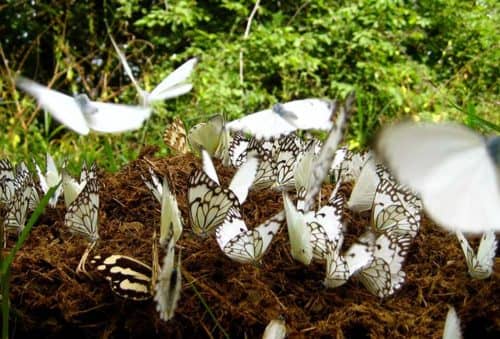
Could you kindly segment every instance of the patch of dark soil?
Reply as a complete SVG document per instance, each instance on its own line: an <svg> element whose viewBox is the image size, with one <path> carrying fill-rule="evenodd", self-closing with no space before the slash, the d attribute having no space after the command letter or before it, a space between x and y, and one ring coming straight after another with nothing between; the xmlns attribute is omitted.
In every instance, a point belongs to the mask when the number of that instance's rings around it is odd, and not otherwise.
<svg viewBox="0 0 500 339"><path fill-rule="evenodd" d="M174 318L166 324L159 319L153 300L138 302L121 299L112 293L107 282L97 275L92 278L75 275L75 269L87 244L82 239L70 236L63 224L64 207L61 202L56 209L48 209L15 259L12 270L11 292L12 312L12 336L17 337L70 337L74 339L88 337L223 337L222 333L201 300L200 295L219 323L232 338L258 338L270 320L282 316L286 321L289 337L345 337L350 338L381 337L400 338L413 337L440 338L449 305L455 305L466 337L481 333L483 337L500 337L500 292L498 263L494 274L488 280L478 281L470 279L458 241L454 236L436 227L425 219L404 266L408 278L402 289L385 301L373 296L355 279L336 289L325 289L322 284L325 266L315 263L307 268L291 259L286 229L282 228L259 267L238 264L224 256L213 237L203 240L190 232L186 198L188 178L193 169L200 167L200 161L191 155L161 159L137 160L116 174L101 175L100 241L92 254L124 254L151 264L153 229L159 225L160 206L142 182L141 174L149 178L147 167L152 164L156 173L167 177L176 196L186 224L184 233L178 243L182 250L183 287L181 299ZM243 208L244 217L251 228L282 209L281 195L274 191L251 192ZM360 234L369 222L369 216L349 214L349 234ZM228 182L235 171L217 166L222 182ZM322 196L327 197L331 187L325 187Z"/></svg>

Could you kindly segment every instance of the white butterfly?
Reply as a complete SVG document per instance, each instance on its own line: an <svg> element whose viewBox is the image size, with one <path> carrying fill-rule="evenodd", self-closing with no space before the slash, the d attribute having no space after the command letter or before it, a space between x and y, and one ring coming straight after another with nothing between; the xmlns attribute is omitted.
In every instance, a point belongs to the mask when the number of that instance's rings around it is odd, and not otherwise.
<svg viewBox="0 0 500 339"><path fill-rule="evenodd" d="M203 122L196 125L191 128L188 133L188 139L191 146L196 152L200 153L202 149L206 150L210 156L220 159L222 159L225 166L229 164L228 153L230 138L229 132L225 126L225 121L222 115L218 114L209 119L207 122Z"/></svg>
<svg viewBox="0 0 500 339"><path fill-rule="evenodd" d="M99 238L98 229L98 212L99 206L98 183L97 179L94 178L90 180L87 180L85 186L75 199L67 208L64 223L71 233L85 237L90 243L96 242Z"/></svg>
<svg viewBox="0 0 500 339"><path fill-rule="evenodd" d="M111 288L114 293L123 298L139 301L151 298L152 294L152 286L151 281L152 271L151 267L136 259L122 255L111 255L104 258L97 254L90 261L91 265L95 267L97 271L103 274L106 280L108 280Z"/></svg>
<svg viewBox="0 0 500 339"><path fill-rule="evenodd" d="M160 271L156 285L154 298L156 302L156 308L159 313L162 320L167 321L173 317L180 295L182 285L181 262L181 253L179 252L177 256L177 261L175 264L175 240L172 236L166 249L166 254L164 258L163 265Z"/></svg>
<svg viewBox="0 0 500 339"><path fill-rule="evenodd" d="M269 322L264 331L262 339L284 339L286 336L286 328L285 321L281 319L274 319Z"/></svg>
<svg viewBox="0 0 500 339"><path fill-rule="evenodd" d="M25 185L29 193L29 210L32 211L39 205L40 199L37 188L34 182L31 174L25 163L22 160L16 167L16 176L15 180L23 183L19 185Z"/></svg>
<svg viewBox="0 0 500 339"><path fill-rule="evenodd" d="M362 269L369 266L372 262L374 258L373 254L375 241L373 232L366 232L355 241L344 254L340 254L342 247L344 238L342 233L336 244L329 242L326 255L326 273L324 281L324 285L329 288L334 288L342 285L346 283L350 277Z"/></svg>
<svg viewBox="0 0 500 339"><path fill-rule="evenodd" d="M385 233L381 233L375 241L375 246L373 252L374 259L368 267L361 269L358 275L360 280L367 289L373 294L383 298L392 294L403 285L405 277L405 273L402 269L402 264L406 257L407 252L412 239L408 235L404 235Z"/></svg>
<svg viewBox="0 0 500 339"><path fill-rule="evenodd" d="M413 239L416 235L420 227L420 213L422 206L419 198L412 193L409 189L392 181L389 177L385 179L381 179L377 187L373 202L371 224L376 232L386 232L392 234L398 234L403 236L408 234Z"/></svg>
<svg viewBox="0 0 500 339"><path fill-rule="evenodd" d="M347 147L341 147L335 152L335 156L332 162L329 172L333 178L335 182L341 180L344 182L356 182L358 179L365 164L372 156L370 152L365 152L361 153L349 150Z"/></svg>
<svg viewBox="0 0 500 339"><path fill-rule="evenodd" d="M321 260L325 259L327 255L329 243L336 245L342 236L342 230L343 226L342 222L343 206L346 198L343 195L338 193L338 187L333 191L327 204L321 207L317 212L313 211L305 212L297 210L287 195L283 196L292 257L308 266L313 258Z"/></svg>
<svg viewBox="0 0 500 339"><path fill-rule="evenodd" d="M459 241L466 260L469 274L473 279L487 279L492 273L496 255L497 243L495 233L492 231L485 232L481 238L478 250L476 254L465 237L460 231L456 231L456 235Z"/></svg>
<svg viewBox="0 0 500 339"><path fill-rule="evenodd" d="M5 204L6 213L3 222L4 230L14 230L21 232L24 228L26 222L29 209L32 192L34 188L30 183L28 179L31 178L29 172L20 170L13 181L13 192L8 204Z"/></svg>
<svg viewBox="0 0 500 339"><path fill-rule="evenodd" d="M354 100L354 96L352 93L338 109L335 106L336 115L335 122L330 130L328 135L320 150L317 158L313 166L313 170L311 174L310 189L306 192L303 206L305 211L309 210L313 203L321 188L322 184L327 176L335 155L339 143L343 135L344 129L348 114L349 114Z"/></svg>
<svg viewBox="0 0 500 339"><path fill-rule="evenodd" d="M358 177L355 181L350 197L347 203L348 208L357 212L362 212L371 209L373 204L373 201L376 189L380 181L380 177L377 175L374 158L370 157L364 164Z"/></svg>
<svg viewBox="0 0 500 339"><path fill-rule="evenodd" d="M458 317L454 308L455 307L450 307L446 317L445 325L444 326L442 339L462 339L462 332L460 326L460 321Z"/></svg>
<svg viewBox="0 0 500 339"><path fill-rule="evenodd" d="M49 189L57 185L61 180L62 176L58 171L54 161L48 152L46 155L46 172L47 173L43 174L39 166L35 163L41 189L45 195ZM56 190L52 196L49 201L49 206L55 207L63 188L61 184Z"/></svg>
<svg viewBox="0 0 500 339"><path fill-rule="evenodd" d="M0 203L9 203L14 195L15 189L15 184L14 186L15 178L15 174L11 162L7 159L1 159L0 162Z"/></svg>
<svg viewBox="0 0 500 339"><path fill-rule="evenodd" d="M281 212L267 220L263 223L253 229L249 230L242 218L241 214L236 207L230 208L222 225L219 226L216 231L216 239L222 251L231 259L240 263L249 263L258 264L267 250L273 238L277 233L284 219L284 213Z"/></svg>
<svg viewBox="0 0 500 339"><path fill-rule="evenodd" d="M182 233L183 229L183 225L182 218L180 213L175 195L173 195L168 186L167 178L165 176L163 179L162 193L161 210L160 237L159 241L162 246L167 245L169 240L167 235L172 234L175 243L179 239Z"/></svg>
<svg viewBox="0 0 500 339"><path fill-rule="evenodd" d="M232 130L241 130L253 135L259 139L265 139L291 133L298 129L303 130L313 129L320 130L328 130L332 127L331 116L334 110L334 102L315 98L305 99L292 101L282 104L276 104L272 108L254 113L228 123L227 127Z"/></svg>
<svg viewBox="0 0 500 339"><path fill-rule="evenodd" d="M275 154L274 165L274 170L275 182L273 186L275 189L284 190L292 190L295 186L294 177L295 169L303 154L303 145L301 140L293 133L286 136L279 138L276 145L274 153Z"/></svg>
<svg viewBox="0 0 500 339"><path fill-rule="evenodd" d="M256 190L266 189L271 187L276 183L274 152L274 140L259 140L253 137L249 142L245 159L251 156L253 156L259 159L259 163L253 184L252 185L251 189Z"/></svg>
<svg viewBox="0 0 500 339"><path fill-rule="evenodd" d="M463 126L451 124L418 124L407 122L384 129L377 140L377 151L385 160L398 179L414 190L421 196L425 210L436 223L448 230L479 233L489 230L500 231L500 182L499 171L500 137L495 137L489 140Z"/></svg>
<svg viewBox="0 0 500 339"><path fill-rule="evenodd" d="M197 58L191 58L170 74L156 86L150 93L142 89L135 78L125 56L119 48L110 34L110 39L117 53L127 75L134 85L141 98L141 103L145 106L149 106L156 101L160 101L176 97L187 93L192 89L192 85L186 82L193 70L197 62Z"/></svg>
<svg viewBox="0 0 500 339"><path fill-rule="evenodd" d="M253 182L258 164L258 159L251 157L237 170L228 188L221 186L213 163L208 153L202 149L203 167L203 171L196 170L189 179L188 199L189 209L189 215L193 231L197 234L204 236L223 223L227 212L232 207L239 207L246 199L249 188Z"/></svg>
<svg viewBox="0 0 500 339"><path fill-rule="evenodd" d="M107 103L92 101L84 94L73 97L67 95L48 88L33 81L19 76L16 80L16 86L17 86L37 99L39 105L50 113L54 118L67 127L76 132L82 135L87 135L90 130L106 133L116 133L134 130L140 128L145 120L149 118L151 114L151 109L147 107L134 106L119 104Z"/></svg>
<svg viewBox="0 0 500 339"><path fill-rule="evenodd" d="M96 169L94 164L89 171L85 162L84 162L81 170L79 183L74 179L67 173L65 169L65 165L63 165L62 174L62 186L64 197L65 205L67 209L84 188L88 180L96 178Z"/></svg>

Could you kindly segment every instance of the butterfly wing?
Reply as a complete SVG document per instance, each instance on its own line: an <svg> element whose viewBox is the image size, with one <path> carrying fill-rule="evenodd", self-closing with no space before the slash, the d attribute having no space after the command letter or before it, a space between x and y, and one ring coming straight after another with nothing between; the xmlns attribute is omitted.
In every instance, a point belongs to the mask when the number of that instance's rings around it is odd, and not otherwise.
<svg viewBox="0 0 500 339"><path fill-rule="evenodd" d="M462 339L462 332L460 326L460 321L458 317L454 308L450 307L446 317L446 319L444 327L442 339Z"/></svg>
<svg viewBox="0 0 500 339"><path fill-rule="evenodd" d="M112 255L107 257L95 256L90 261L91 265L95 267L97 271L104 275L105 279L109 281L112 291L120 297L137 301L150 299L152 295L151 288L151 279L152 271L151 267L133 258L122 255Z"/></svg>
<svg viewBox="0 0 500 339"><path fill-rule="evenodd" d="M254 180L258 165L258 160L254 157L249 157L245 163L238 169L233 178L229 186L229 188L236 196L241 204L247 199L248 191Z"/></svg>
<svg viewBox="0 0 500 339"><path fill-rule="evenodd" d="M201 149L205 149L211 156L219 157L218 150L228 147L225 143L228 138L228 131L224 128L225 124L225 121L222 115L218 114L209 119L209 121L197 124L190 129L188 133L188 140L191 146L196 152L200 153Z"/></svg>
<svg viewBox="0 0 500 339"><path fill-rule="evenodd" d="M348 208L354 211L359 212L365 211L371 209L373 202L376 189L380 181L379 177L376 172L374 160L371 157L364 165L356 181L353 188L349 199L347 203Z"/></svg>
<svg viewBox="0 0 500 339"><path fill-rule="evenodd" d="M294 127L301 130L315 129L316 130L329 130L332 126L331 116L334 109L334 105L333 101L314 98L305 99L292 101L282 104L278 104L273 107L273 111L278 114Z"/></svg>
<svg viewBox="0 0 500 339"><path fill-rule="evenodd" d="M239 167L246 161L247 157L247 149L249 144L249 140L243 136L242 132L236 132L233 136L229 146L228 153L231 164L235 167Z"/></svg>
<svg viewBox="0 0 500 339"><path fill-rule="evenodd" d="M95 242L99 238L98 229L98 212L99 206L98 183L97 179L92 179L87 181L86 185L76 198L68 207L65 216L65 225L67 226L71 233L85 237L90 243Z"/></svg>
<svg viewBox="0 0 500 339"><path fill-rule="evenodd" d="M303 214L297 210L288 196L285 193L283 198L284 202L284 207L286 215L287 225L292 257L306 265L309 265L313 257L313 249L311 229L306 226L306 221Z"/></svg>
<svg viewBox="0 0 500 339"><path fill-rule="evenodd" d="M180 295L182 285L181 262L180 252L177 257L177 263L175 263L175 239L171 238L168 244L162 267L156 285L156 289L154 297L156 304L156 308L159 313L162 320L167 321L173 317Z"/></svg>
<svg viewBox="0 0 500 339"><path fill-rule="evenodd" d="M252 135L258 139L268 139L290 133L296 130L296 127L292 125L271 109L268 109L247 115L239 119L227 123L227 128L234 131L243 131Z"/></svg>
<svg viewBox="0 0 500 339"><path fill-rule="evenodd" d="M277 149L274 154L277 154L274 167L274 173L276 178L275 187L281 190L290 190L295 187L294 176L295 170L302 155L303 147L301 140L294 133L278 139Z"/></svg>
<svg viewBox="0 0 500 339"><path fill-rule="evenodd" d="M150 117L151 113L151 109L148 107L137 106L91 101L90 104L95 110L94 112L86 113L84 114L88 127L95 132L108 133L118 133L135 130L141 128L144 121Z"/></svg>
<svg viewBox="0 0 500 339"><path fill-rule="evenodd" d="M74 98L54 90L52 90L33 81L19 76L16 80L16 86L20 88L32 96L37 99L39 105L48 112L58 121L75 132L86 136L89 132L89 128L80 108L74 100Z"/></svg>
<svg viewBox="0 0 500 339"><path fill-rule="evenodd" d="M188 92L192 89L192 85L187 83L182 83L188 79L197 63L197 58L191 58L175 70L164 79L150 94L148 100L150 102L168 99L182 95Z"/></svg>
<svg viewBox="0 0 500 339"><path fill-rule="evenodd" d="M163 141L170 149L179 154L185 154L189 153L189 148L187 144L187 138L186 131L182 122L178 117L175 117L171 124L168 125L165 130L163 136Z"/></svg>
<svg viewBox="0 0 500 339"><path fill-rule="evenodd" d="M466 232L481 232L489 229L500 230L500 182L495 164L488 152L484 139L479 135L462 126L450 124L415 124L407 122L383 130L377 141L376 150L386 161L395 174L397 178L420 194L426 211L438 224L450 230L458 230Z"/></svg>
<svg viewBox="0 0 500 339"><path fill-rule="evenodd" d="M163 246L167 245L169 240L168 236L172 230L173 237L176 242L180 237L182 233L183 229L183 224L181 216L175 196L171 192L168 186L168 182L166 177L164 177L163 180L161 207L160 236L160 243Z"/></svg>
<svg viewBox="0 0 500 339"><path fill-rule="evenodd" d="M223 223L227 213L231 207L239 207L239 201L235 194L231 191L220 186L214 181L203 171L196 171L190 176L189 183L188 196L189 212L189 216L192 228L196 234L204 236Z"/></svg>

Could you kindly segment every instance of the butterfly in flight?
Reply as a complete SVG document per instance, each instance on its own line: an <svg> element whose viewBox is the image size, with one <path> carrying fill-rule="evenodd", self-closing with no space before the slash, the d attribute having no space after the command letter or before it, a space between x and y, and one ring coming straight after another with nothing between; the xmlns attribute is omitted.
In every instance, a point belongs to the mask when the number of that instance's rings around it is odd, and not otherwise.
<svg viewBox="0 0 500 339"><path fill-rule="evenodd" d="M449 230L465 232L480 233L490 230L496 231L500 230L500 178L499 174L500 152L500 136L487 139L463 126L449 123L438 124L405 122L383 129L380 133L376 142L376 152L386 163L400 182L407 185L421 196L425 212L439 225Z"/></svg>

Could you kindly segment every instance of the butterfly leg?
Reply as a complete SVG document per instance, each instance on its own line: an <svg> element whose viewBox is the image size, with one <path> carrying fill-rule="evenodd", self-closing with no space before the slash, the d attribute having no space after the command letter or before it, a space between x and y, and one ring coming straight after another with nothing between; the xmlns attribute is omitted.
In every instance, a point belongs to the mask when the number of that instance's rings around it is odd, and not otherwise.
<svg viewBox="0 0 500 339"><path fill-rule="evenodd" d="M84 274L88 274L86 269L85 266L87 259L90 253L95 246L96 245L96 241L90 243L87 247L81 258L79 263L76 269L76 273L79 274L83 273Z"/></svg>

